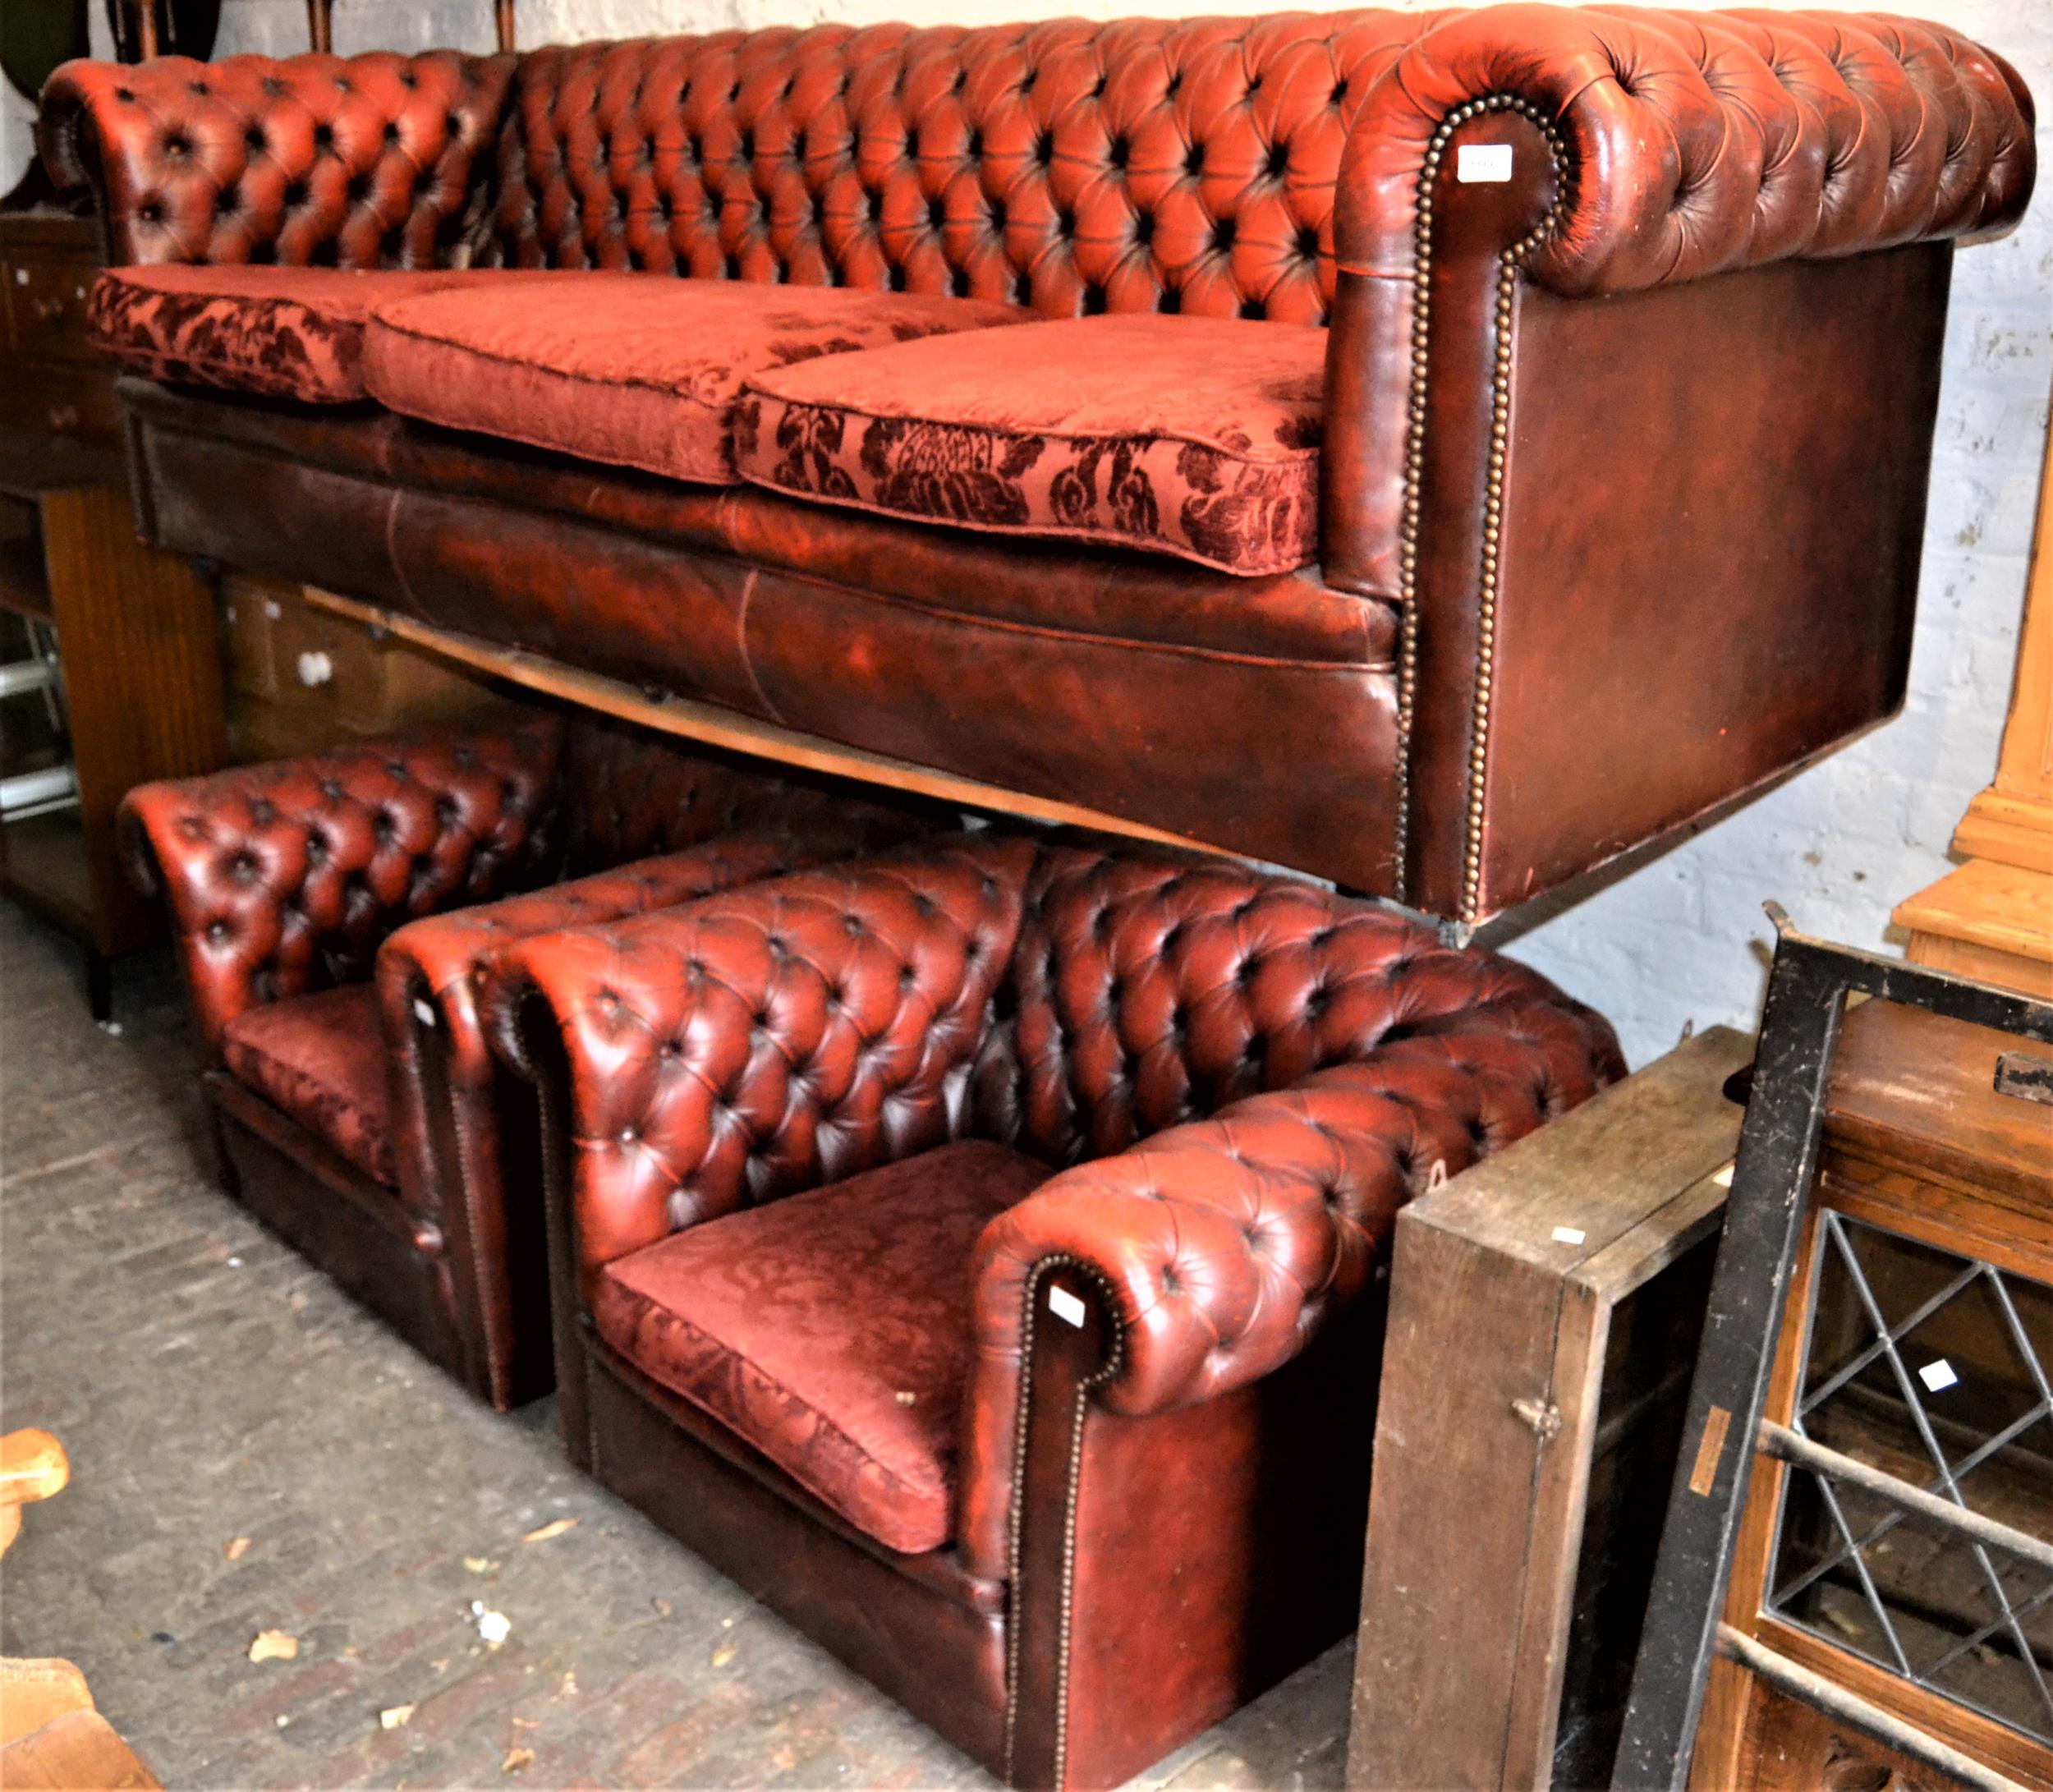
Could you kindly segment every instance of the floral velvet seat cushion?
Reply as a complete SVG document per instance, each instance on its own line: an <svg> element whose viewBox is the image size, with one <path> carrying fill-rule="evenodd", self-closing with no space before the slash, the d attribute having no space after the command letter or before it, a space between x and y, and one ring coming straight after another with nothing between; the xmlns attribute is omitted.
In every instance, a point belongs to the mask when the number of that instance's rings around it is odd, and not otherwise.
<svg viewBox="0 0 2053 1792"><path fill-rule="evenodd" d="M1017 322L1032 314L1004 303L862 290L677 278L660 274L590 271L555 276L535 285L431 294L380 306L367 334L365 381L371 395L392 410L425 421L698 484L736 483L730 443L732 412L749 375L820 357Z"/></svg>
<svg viewBox="0 0 2053 1792"><path fill-rule="evenodd" d="M222 1036L223 1062L231 1076L307 1130L373 1180L390 1188L397 1183L384 1046L374 986L365 982L286 999L249 1009L227 1024Z"/></svg>
<svg viewBox="0 0 2053 1792"><path fill-rule="evenodd" d="M1030 324L1014 330L864 353L754 376L737 423L737 463L745 478L777 490L907 518L1026 535L1071 538L1175 555L1238 575L1286 573L1316 558L1319 459L1326 331L1316 326L1139 314Z"/></svg>
<svg viewBox="0 0 2053 1792"><path fill-rule="evenodd" d="M607 1265L596 1283L592 1313L599 1337L646 1375L724 1425L852 1524L895 1551L917 1554L941 1546L953 1535L956 1457L971 1343L971 1257L983 1226L1051 1175L1045 1165L995 1144L972 1142L947 1146L896 1165L700 1224Z"/></svg>
<svg viewBox="0 0 2053 1792"><path fill-rule="evenodd" d="M531 280L534 274L477 271L353 271L304 267L166 264L113 269L100 275L89 301L88 329L96 345L130 370L157 379L321 405L353 403L365 398L362 361L365 325L374 309L384 301L481 282Z"/></svg>

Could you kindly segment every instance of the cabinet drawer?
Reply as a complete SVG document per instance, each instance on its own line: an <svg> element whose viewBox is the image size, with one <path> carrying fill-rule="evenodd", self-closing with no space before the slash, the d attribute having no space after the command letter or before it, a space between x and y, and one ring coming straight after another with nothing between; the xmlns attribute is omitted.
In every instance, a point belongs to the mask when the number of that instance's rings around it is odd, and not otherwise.
<svg viewBox="0 0 2053 1792"><path fill-rule="evenodd" d="M12 256L5 270L6 295L11 343L17 355L90 362L99 358L86 334L86 302L99 269L91 259L57 253Z"/></svg>
<svg viewBox="0 0 2053 1792"><path fill-rule="evenodd" d="M7 366L0 384L0 429L99 448L119 448L122 440L122 417L110 372L96 365L18 359Z"/></svg>

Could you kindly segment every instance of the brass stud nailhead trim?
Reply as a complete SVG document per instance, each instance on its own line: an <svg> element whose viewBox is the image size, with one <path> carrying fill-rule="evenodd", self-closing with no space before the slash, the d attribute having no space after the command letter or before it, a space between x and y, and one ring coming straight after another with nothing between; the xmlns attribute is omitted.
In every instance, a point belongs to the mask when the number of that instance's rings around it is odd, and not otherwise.
<svg viewBox="0 0 2053 1792"><path fill-rule="evenodd" d="M1012 1494L1008 1542L1007 1695L1004 1753L1007 1782L1014 1782L1016 1729L1019 1701L1022 1622L1019 1596L1025 1477L1035 1330L1041 1291L1052 1271L1067 1267L1099 1285L1113 1329L1105 1361L1096 1372L1079 1383L1072 1415L1068 1468L1065 1491L1055 1721L1055 1746L1051 1783L1061 1785L1066 1765L1068 1679L1077 1504L1084 1419L1091 1393L1117 1376L1124 1364L1124 1329L1118 1320L1113 1290L1096 1266L1070 1253L1053 1253L1037 1260L1027 1277L1022 1298L1020 1387L1016 1410Z"/></svg>
<svg viewBox="0 0 2053 1792"><path fill-rule="evenodd" d="M1480 892L1483 768L1486 756L1498 582L1497 558L1509 428L1510 365L1510 315L1518 269L1555 226L1564 205L1565 156L1559 130L1532 101L1501 92L1467 101L1445 115L1429 142L1417 177L1413 269L1414 291L1403 500L1400 525L1398 771L1394 835L1394 896L1406 901L1412 811L1410 760L1415 714L1418 644L1417 579L1430 350L1430 279L1432 260L1433 187L1453 133L1477 116L1513 111L1536 126L1546 141L1556 178L1555 200L1532 229L1502 253L1495 315L1495 334L1490 435L1486 471L1486 519L1479 586L1477 673L1467 780L1463 874L1459 919L1472 922Z"/></svg>

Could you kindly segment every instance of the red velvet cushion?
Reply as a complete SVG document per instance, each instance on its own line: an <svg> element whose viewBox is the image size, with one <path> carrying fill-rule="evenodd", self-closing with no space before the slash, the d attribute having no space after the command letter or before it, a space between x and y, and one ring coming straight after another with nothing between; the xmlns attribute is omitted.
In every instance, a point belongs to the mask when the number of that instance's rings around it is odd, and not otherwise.
<svg viewBox="0 0 2053 1792"><path fill-rule="evenodd" d="M984 1225L1051 1176L1047 1166L995 1144L965 1142L816 1190L707 1221L607 1265L595 1286L593 1316L600 1336L653 1379L722 1422L852 1524L893 1549L912 1554L939 1547L953 1535L955 1465L971 1344L971 1261Z"/></svg>
<svg viewBox="0 0 2053 1792"><path fill-rule="evenodd" d="M363 399L362 358L365 325L379 301L482 281L531 279L532 274L492 272L348 271L299 267L168 265L116 268L100 275L89 303L89 329L96 345L130 368L154 379L253 393L315 404L348 403Z"/></svg>
<svg viewBox="0 0 2053 1792"><path fill-rule="evenodd" d="M1013 331L883 350L753 377L736 424L737 466L744 477L771 488L876 512L1000 532L1080 539L1177 555L1234 574L1286 572L1316 558L1318 461L1327 332L1315 326L1151 315L1123 315L1029 324Z"/></svg>
<svg viewBox="0 0 2053 1792"><path fill-rule="evenodd" d="M643 273L580 271L517 291L439 294L381 306L367 337L365 380L370 393L394 411L428 421L701 484L734 483L729 438L732 407L749 374L824 356L1017 321L1032 314L1011 306L985 301L836 288L684 279Z"/></svg>
<svg viewBox="0 0 2053 1792"><path fill-rule="evenodd" d="M387 1186L396 1186L384 1050L374 986L366 982L287 999L249 1009L227 1023L222 1041L223 1065L232 1076L306 1128L371 1179Z"/></svg>

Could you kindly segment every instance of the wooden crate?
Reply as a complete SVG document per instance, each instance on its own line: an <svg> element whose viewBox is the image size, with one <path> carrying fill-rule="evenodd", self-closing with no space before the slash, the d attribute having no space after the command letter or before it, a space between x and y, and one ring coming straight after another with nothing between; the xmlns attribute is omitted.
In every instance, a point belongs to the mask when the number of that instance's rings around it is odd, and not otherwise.
<svg viewBox="0 0 2053 1792"><path fill-rule="evenodd" d="M1348 1777L1353 1788L1544 1787L1606 1784L1673 1468L1742 1109L1723 1092L1728 1079L1751 1060L1751 1040L1720 1027L1697 1037L1575 1112L1410 1206L1399 1219L1376 1437Z"/></svg>

